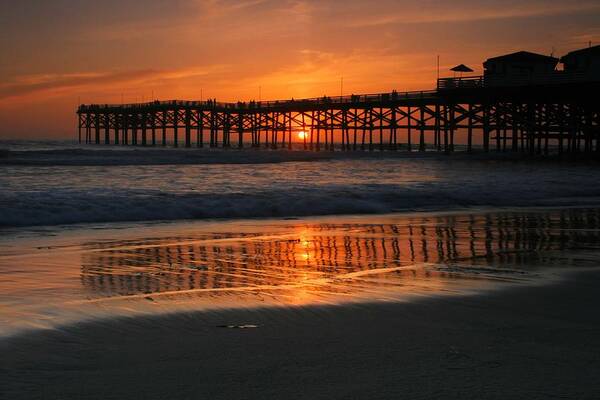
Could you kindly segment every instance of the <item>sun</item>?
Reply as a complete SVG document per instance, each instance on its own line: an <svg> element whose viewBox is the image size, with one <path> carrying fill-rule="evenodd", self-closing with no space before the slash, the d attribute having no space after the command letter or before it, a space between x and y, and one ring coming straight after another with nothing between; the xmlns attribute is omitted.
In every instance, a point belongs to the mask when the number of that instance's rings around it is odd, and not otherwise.
<svg viewBox="0 0 600 400"><path fill-rule="evenodd" d="M309 133L305 131L299 131L297 134L298 139L302 139L302 140L308 137Z"/></svg>

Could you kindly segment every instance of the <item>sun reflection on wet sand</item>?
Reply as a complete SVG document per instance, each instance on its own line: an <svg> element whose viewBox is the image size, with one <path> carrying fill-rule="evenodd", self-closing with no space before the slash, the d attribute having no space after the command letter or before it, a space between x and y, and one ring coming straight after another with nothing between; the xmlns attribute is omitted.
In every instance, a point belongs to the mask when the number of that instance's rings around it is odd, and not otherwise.
<svg viewBox="0 0 600 400"><path fill-rule="evenodd" d="M292 221L255 221L211 223L194 222L99 230L83 229L55 238L41 237L0 242L0 321L5 333L22 328L48 327L81 319L129 314L137 312L162 312L270 305L284 306L369 301L403 301L413 296L468 293L509 283L530 283L546 280L554 271L598 264L600 209L564 210L468 214L321 218Z"/></svg>

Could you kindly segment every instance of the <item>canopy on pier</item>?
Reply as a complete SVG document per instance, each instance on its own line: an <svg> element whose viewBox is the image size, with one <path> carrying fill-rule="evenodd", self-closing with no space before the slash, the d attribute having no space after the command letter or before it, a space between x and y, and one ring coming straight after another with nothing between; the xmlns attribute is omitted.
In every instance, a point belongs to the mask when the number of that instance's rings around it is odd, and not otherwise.
<svg viewBox="0 0 600 400"><path fill-rule="evenodd" d="M468 73L473 71L472 69L464 64L460 64L450 69L452 71L456 74L458 72L462 78L462 73L466 72Z"/></svg>

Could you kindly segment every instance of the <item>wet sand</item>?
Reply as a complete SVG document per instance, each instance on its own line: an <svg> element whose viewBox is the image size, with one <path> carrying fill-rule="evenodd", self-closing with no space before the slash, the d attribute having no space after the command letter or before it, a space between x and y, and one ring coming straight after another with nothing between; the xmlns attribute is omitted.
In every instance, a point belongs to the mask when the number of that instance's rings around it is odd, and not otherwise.
<svg viewBox="0 0 600 400"><path fill-rule="evenodd" d="M600 362L598 292L600 279L600 209L575 208L404 214L296 219L93 226L5 231L0 243L0 399L252 399L527 398L599 398Z"/></svg>
<svg viewBox="0 0 600 400"><path fill-rule="evenodd" d="M369 303L338 306L289 307L174 314L169 316L126 318L74 325L58 330L32 333L0 342L1 358L0 383L6 399L350 399L430 398L543 399L551 398L592 399L600 397L600 315L597 311L600 272L569 273L560 283L534 287L514 287L486 294L425 299L404 303ZM258 327L242 329L220 327L221 325L253 324Z"/></svg>
<svg viewBox="0 0 600 400"><path fill-rule="evenodd" d="M536 285L560 279L564 272L597 267L600 263L600 209L581 208L457 213L425 213L311 218L288 220L195 221L160 224L128 224L16 230L0 237L0 337L31 329L49 329L81 321L135 315L214 310L242 307L330 305L382 301L408 301L425 296L449 296L494 290L507 285Z"/></svg>

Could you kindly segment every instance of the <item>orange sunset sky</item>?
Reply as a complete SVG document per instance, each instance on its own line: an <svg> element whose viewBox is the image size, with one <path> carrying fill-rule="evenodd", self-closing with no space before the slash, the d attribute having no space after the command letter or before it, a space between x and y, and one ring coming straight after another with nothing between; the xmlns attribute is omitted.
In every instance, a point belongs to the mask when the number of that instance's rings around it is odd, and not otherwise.
<svg viewBox="0 0 600 400"><path fill-rule="evenodd" d="M541 0L500 1L478 0L439 1L387 0L376 1L354 0L337 1L281 0L26 0L13 1L3 0L0 4L0 138L74 138L76 121L74 112L78 103L107 103L145 101L152 99L197 99L210 97L225 101L258 99L260 85L263 99L315 97L340 94L340 77L344 77L344 94L434 88L436 75L436 56L440 55L442 75L452 66L463 62L481 73L481 62L487 57L524 49L559 56L571 50L600 42L600 2L596 0L569 1Z"/></svg>

